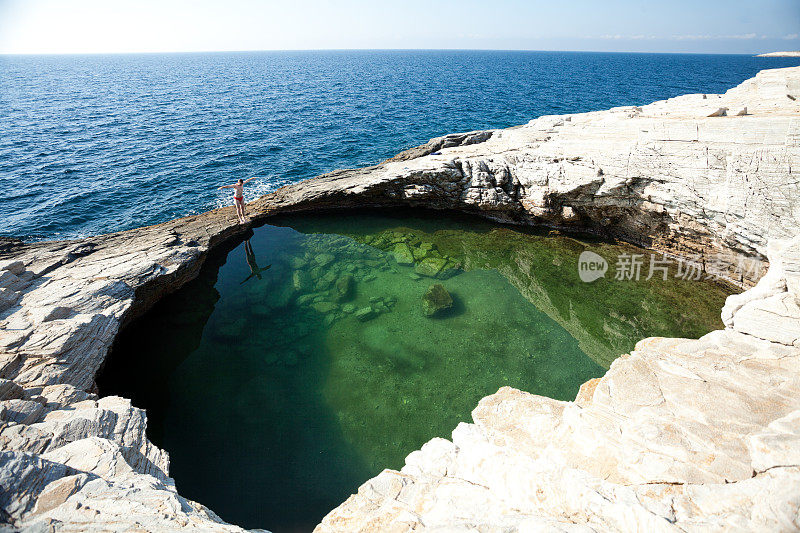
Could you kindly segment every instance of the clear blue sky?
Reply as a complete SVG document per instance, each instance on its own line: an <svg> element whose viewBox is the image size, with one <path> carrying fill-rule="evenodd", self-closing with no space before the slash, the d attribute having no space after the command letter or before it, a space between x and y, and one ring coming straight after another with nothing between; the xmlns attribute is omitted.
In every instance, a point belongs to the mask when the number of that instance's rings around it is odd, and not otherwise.
<svg viewBox="0 0 800 533"><path fill-rule="evenodd" d="M410 48L571 50L669 52L752 53L800 49L800 0L671 0L652 2L636 0L530 0L412 0L385 2L374 0L291 0L273 1L239 0L0 0L0 53L76 53L355 48Z"/></svg>

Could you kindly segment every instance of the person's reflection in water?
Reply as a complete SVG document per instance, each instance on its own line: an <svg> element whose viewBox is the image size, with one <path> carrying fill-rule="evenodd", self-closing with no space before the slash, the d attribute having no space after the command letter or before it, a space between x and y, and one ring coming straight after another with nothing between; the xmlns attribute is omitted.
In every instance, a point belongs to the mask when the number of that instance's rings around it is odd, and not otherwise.
<svg viewBox="0 0 800 533"><path fill-rule="evenodd" d="M255 256L249 239L245 241L244 247L245 245L246 260L249 267L252 273L243 281L239 284L243 284L248 281L255 276L260 280L262 279L261 273L271 268L271 264L263 268L261 268L257 265Z"/></svg>

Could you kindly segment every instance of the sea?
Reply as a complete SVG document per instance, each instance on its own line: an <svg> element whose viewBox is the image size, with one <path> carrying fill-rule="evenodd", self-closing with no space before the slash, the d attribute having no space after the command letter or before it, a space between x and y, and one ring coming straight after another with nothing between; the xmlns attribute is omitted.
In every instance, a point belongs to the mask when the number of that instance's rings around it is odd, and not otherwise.
<svg viewBox="0 0 800 533"><path fill-rule="evenodd" d="M106 55L0 56L0 235L30 240L77 238L147 225L229 204L231 192L216 189L239 178L257 177L245 189L248 201L284 185L337 169L370 165L445 133L521 125L541 115L585 112L623 105L639 105L687 93L720 93L765 69L800 65L800 58L760 58L744 55L717 55L494 51L375 51L306 51Z"/></svg>

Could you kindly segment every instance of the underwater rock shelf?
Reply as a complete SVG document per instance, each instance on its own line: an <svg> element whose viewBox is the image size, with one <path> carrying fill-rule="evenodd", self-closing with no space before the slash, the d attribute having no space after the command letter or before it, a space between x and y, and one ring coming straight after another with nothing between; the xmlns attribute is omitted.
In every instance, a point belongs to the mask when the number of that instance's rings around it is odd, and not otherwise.
<svg viewBox="0 0 800 533"><path fill-rule="evenodd" d="M337 172L281 189L250 204L256 223L282 212L336 208L404 206L455 209L509 222L585 229L715 266L731 281L754 288L728 299L722 313L724 328L695 340L650 337L613 362L603 378L585 383L574 402L557 401L506 387L480 401L469 424L458 424L451 440L436 438L408 456L401 471L385 470L322 520L319 532L530 527L671 530L701 528L796 529L800 494L800 238L800 183L792 175L800 157L800 68L766 70L723 95L688 95L644 106L537 119L522 127L441 137L374 167ZM197 275L209 252L245 235L248 228L236 226L232 207L145 228L75 241L4 244L0 257L0 443L0 504L3 520L17 527L52 527L63 530L185 529L239 531L204 506L181 497L170 477L168 456L146 439L146 414L121 397L96 398L94 379L121 327ZM446 272L450 260L443 257L428 267Z"/></svg>

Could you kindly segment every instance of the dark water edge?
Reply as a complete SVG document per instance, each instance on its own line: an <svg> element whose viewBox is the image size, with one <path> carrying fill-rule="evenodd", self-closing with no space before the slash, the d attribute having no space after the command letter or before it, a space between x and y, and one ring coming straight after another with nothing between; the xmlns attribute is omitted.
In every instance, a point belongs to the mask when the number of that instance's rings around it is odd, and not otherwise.
<svg viewBox="0 0 800 533"><path fill-rule="evenodd" d="M171 473L181 494L209 506L225 520L247 527L263 527L276 531L308 531L327 513L383 468L400 468L406 455L434 436L448 437L459 421L466 421L479 399L505 385L563 400L572 400L581 382L602 375L612 359L646 336L698 336L722 326L718 312L731 288L710 283L678 280L626 282L603 279L587 285L577 277L577 255L588 248L611 261L619 253L649 252L589 236L565 236L534 228L507 227L461 215L399 210L280 217L255 230L249 241L212 252L198 277L122 331L97 381L102 395L121 394L148 411L148 437L171 454ZM454 295L454 307L434 320L421 315L419 305L421 294L438 282ZM397 246L431 251L413 266L397 264ZM415 273L442 259L453 270L434 278ZM375 315L362 323L343 308L376 307ZM353 276L352 291L339 300L334 296L340 279ZM302 290L296 288L297 272L308 272Z"/></svg>
<svg viewBox="0 0 800 533"><path fill-rule="evenodd" d="M757 58L741 55L658 54L568 52L420 51L330 51L48 56L0 56L0 235L34 239L75 238L158 223L231 203L229 196L215 189L240 177L260 176L245 193L248 200L281 186L337 169L369 166L438 135L477 129L502 128L525 123L541 115L595 111L623 105L641 105L682 94L723 92L764 69L800 65L800 58Z"/></svg>

